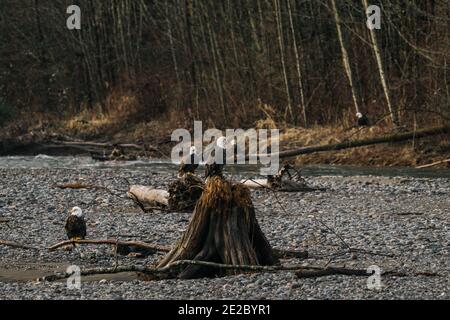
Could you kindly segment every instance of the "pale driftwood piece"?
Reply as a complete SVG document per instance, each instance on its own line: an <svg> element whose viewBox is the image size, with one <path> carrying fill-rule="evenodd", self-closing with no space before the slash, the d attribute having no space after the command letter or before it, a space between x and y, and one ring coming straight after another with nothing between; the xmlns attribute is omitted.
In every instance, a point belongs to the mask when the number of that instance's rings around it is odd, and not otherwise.
<svg viewBox="0 0 450 320"><path fill-rule="evenodd" d="M418 166L417 165L416 169L421 169L433 167L438 165L446 163L450 163L450 159L445 159L447 160L436 161L438 162L432 162L434 163Z"/></svg>
<svg viewBox="0 0 450 320"><path fill-rule="evenodd" d="M85 245L108 245L119 246L136 247L145 249L157 252L157 251L162 252L169 252L171 248L167 246L157 245L139 241L117 241L117 239L109 239L105 240L69 240L61 242L52 246L47 249L53 251L59 248L67 246L76 244Z"/></svg>
<svg viewBox="0 0 450 320"><path fill-rule="evenodd" d="M164 207L168 206L169 195L170 196L168 191L160 189L154 189L150 187L138 185L132 185L129 187L128 196L131 198L135 197L138 201L144 205L151 205L149 206L161 205Z"/></svg>
<svg viewBox="0 0 450 320"><path fill-rule="evenodd" d="M245 179L240 182L251 189L273 189L274 191L289 192L306 192L319 191L323 191L326 189L318 188L314 188L306 186L302 183L295 181L287 179L283 179L280 187L274 189L269 183L267 179Z"/></svg>
<svg viewBox="0 0 450 320"><path fill-rule="evenodd" d="M10 241L2 240L0 240L0 247L1 245L10 247L15 248L29 250L39 250L38 248L22 244Z"/></svg>
<svg viewBox="0 0 450 320"><path fill-rule="evenodd" d="M240 182L249 188L254 189L266 188L269 188L268 181L267 179L245 179L240 181Z"/></svg>

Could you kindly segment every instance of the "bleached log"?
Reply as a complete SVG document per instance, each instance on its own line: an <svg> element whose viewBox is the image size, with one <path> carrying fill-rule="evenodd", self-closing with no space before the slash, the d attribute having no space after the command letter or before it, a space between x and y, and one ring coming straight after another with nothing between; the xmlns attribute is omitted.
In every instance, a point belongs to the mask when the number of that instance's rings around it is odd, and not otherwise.
<svg viewBox="0 0 450 320"><path fill-rule="evenodd" d="M287 179L283 179L281 185L275 188L270 184L269 184L267 179L245 179L240 182L251 189L263 189L267 188L272 189L277 191L288 192L304 192L319 191L323 191L326 189L309 187L302 183Z"/></svg>
<svg viewBox="0 0 450 320"><path fill-rule="evenodd" d="M245 179L240 182L249 188L254 189L265 188L269 188L268 182L267 179L256 179L248 180L250 179Z"/></svg>
<svg viewBox="0 0 450 320"><path fill-rule="evenodd" d="M159 205L168 206L169 192L165 190L159 189L155 189L147 186L137 185L133 185L129 187L128 196L131 198L135 198L141 203L145 205Z"/></svg>

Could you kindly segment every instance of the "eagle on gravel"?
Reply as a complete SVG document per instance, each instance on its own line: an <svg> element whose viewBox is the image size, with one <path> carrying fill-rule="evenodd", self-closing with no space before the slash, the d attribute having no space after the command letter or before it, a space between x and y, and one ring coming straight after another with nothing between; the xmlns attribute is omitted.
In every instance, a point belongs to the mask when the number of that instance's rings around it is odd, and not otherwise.
<svg viewBox="0 0 450 320"><path fill-rule="evenodd" d="M186 159L181 162L178 173L178 177L181 177L188 173L193 174L198 167L199 165L199 156L197 155L197 151L195 146L192 146L190 149L189 155Z"/></svg>
<svg viewBox="0 0 450 320"><path fill-rule="evenodd" d="M84 240L86 236L86 224L83 213L82 209L78 207L73 207L70 214L67 218L65 226L66 233L69 240Z"/></svg>

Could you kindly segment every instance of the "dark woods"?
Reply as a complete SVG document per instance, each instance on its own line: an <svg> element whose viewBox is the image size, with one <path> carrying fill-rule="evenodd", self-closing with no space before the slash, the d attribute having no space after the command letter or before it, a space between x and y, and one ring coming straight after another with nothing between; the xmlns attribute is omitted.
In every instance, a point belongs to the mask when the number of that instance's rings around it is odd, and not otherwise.
<svg viewBox="0 0 450 320"><path fill-rule="evenodd" d="M143 120L156 118L170 111L188 119L209 120L216 124L251 125L258 119L270 118L275 121L304 126L319 124L340 124L355 123L357 110L373 119L384 119L403 123L436 123L448 116L450 97L450 4L443 0L385 0L381 1L307 0L178 0L162 1L140 0L76 1L54 0L1 0L0 5L0 115L29 111L60 115L70 115L83 111L107 113L119 111L136 113ZM381 6L381 31L367 29L365 8L368 4ZM81 30L67 30L67 7L73 3L81 7Z"/></svg>

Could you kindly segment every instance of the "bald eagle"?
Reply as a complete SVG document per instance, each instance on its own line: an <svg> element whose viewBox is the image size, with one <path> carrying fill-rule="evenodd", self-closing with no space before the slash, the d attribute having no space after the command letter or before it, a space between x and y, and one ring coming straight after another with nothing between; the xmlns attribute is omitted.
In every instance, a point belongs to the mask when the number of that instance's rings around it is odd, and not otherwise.
<svg viewBox="0 0 450 320"><path fill-rule="evenodd" d="M237 145L235 139L231 140L224 137L219 137L216 142L217 148L218 146L221 153L222 151L222 161L218 161L215 153L211 158L207 160L206 165L206 178L214 176L223 177L223 169L226 164L234 163L235 157L236 157ZM234 158L227 158L227 148L231 146L235 147L234 148Z"/></svg>
<svg viewBox="0 0 450 320"><path fill-rule="evenodd" d="M369 126L369 120L366 115L361 114L363 113L358 112L356 115L357 119L357 122L358 126L362 127L365 126Z"/></svg>
<svg viewBox="0 0 450 320"><path fill-rule="evenodd" d="M78 207L73 207L70 214L66 220L65 228L67 236L69 240L84 240L86 236L86 224L82 210Z"/></svg>
<svg viewBox="0 0 450 320"><path fill-rule="evenodd" d="M186 174L189 173L193 174L198 167L199 165L199 157L197 154L195 145L190 148L189 156L186 159L181 162L178 173L178 177L182 177Z"/></svg>

